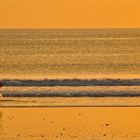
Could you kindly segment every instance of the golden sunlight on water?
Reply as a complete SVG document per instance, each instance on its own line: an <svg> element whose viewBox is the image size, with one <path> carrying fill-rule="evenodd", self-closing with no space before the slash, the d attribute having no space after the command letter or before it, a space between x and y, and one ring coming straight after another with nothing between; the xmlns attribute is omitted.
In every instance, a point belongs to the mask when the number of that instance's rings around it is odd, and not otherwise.
<svg viewBox="0 0 140 140"><path fill-rule="evenodd" d="M140 121L139 123L140 113L139 108L118 108L120 107L114 108L103 108L105 107L98 108L95 107L91 108L33 108L12 108L0 109L3 116L1 123L1 128L3 132L0 136L0 139L12 139L16 140L20 139L25 140L47 140L45 139L51 140L55 139L62 140L72 140L70 139L79 140L137 140L140 136Z"/></svg>
<svg viewBox="0 0 140 140"><path fill-rule="evenodd" d="M140 43L140 29L80 29L74 30L70 29L60 30L62 29L56 30L16 30L0 30L0 79L8 78L13 79L15 78L20 79L28 79L61 78L131 78L140 77L140 66L139 62L140 58L140 51L139 47Z"/></svg>

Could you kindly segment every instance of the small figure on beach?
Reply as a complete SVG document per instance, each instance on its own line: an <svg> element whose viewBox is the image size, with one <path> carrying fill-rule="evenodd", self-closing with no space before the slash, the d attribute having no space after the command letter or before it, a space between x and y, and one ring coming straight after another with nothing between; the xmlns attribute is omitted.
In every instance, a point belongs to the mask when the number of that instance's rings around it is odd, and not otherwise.
<svg viewBox="0 0 140 140"><path fill-rule="evenodd" d="M1 89L3 85L1 81L0 83L0 87Z"/></svg>
<svg viewBox="0 0 140 140"><path fill-rule="evenodd" d="M0 84L0 89L1 89L3 85L1 81ZM0 97L4 97L3 96L0 92Z"/></svg>

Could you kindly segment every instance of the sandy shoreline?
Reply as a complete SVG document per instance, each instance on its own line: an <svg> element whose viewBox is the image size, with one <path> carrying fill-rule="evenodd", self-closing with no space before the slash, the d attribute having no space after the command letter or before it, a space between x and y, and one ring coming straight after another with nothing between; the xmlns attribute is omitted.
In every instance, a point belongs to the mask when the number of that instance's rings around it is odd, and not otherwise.
<svg viewBox="0 0 140 140"><path fill-rule="evenodd" d="M115 108L111 107L107 108L103 107L99 108L95 107L89 108L84 108L79 108L0 108L0 130L1 132L0 139L3 140L51 140L60 139L69 140L73 139L78 140L131 140L136 140L140 139L140 124L139 120L140 116L140 108L135 108L131 107L127 108L123 107L119 107Z"/></svg>

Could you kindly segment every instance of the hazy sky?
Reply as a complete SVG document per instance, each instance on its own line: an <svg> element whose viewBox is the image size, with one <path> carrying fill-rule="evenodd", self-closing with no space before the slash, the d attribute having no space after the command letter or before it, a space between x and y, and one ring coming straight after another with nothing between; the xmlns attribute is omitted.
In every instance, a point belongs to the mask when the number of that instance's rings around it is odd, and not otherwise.
<svg viewBox="0 0 140 140"><path fill-rule="evenodd" d="M102 28L123 27L140 27L140 0L0 0L0 28L98 28Z"/></svg>

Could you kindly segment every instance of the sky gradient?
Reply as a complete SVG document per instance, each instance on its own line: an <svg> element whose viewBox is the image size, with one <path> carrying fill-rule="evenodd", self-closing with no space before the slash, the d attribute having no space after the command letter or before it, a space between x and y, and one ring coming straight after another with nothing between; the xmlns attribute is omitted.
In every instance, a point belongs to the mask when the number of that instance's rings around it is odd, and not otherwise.
<svg viewBox="0 0 140 140"><path fill-rule="evenodd" d="M140 0L0 0L0 28L130 28L139 28L140 26Z"/></svg>

